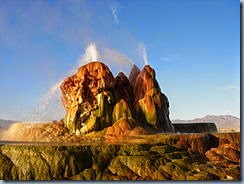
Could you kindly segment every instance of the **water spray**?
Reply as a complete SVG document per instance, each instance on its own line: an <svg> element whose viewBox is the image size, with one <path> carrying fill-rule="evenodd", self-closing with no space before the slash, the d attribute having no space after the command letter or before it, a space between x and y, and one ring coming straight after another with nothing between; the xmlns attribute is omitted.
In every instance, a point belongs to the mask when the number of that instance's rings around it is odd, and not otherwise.
<svg viewBox="0 0 244 184"><path fill-rule="evenodd" d="M148 61L146 48L144 44L143 43L139 43L138 48L139 53L142 57L144 62L144 65L148 65Z"/></svg>
<svg viewBox="0 0 244 184"><path fill-rule="evenodd" d="M100 57L95 43L90 43L87 47L85 51L84 55L81 56L78 63L79 66L93 61L98 61Z"/></svg>
<svg viewBox="0 0 244 184"><path fill-rule="evenodd" d="M61 95L60 86L64 79L63 77L62 79L57 82L48 89L46 93L42 96L35 110L33 117L32 116L33 121L50 121L54 118L60 118L64 117L64 111L61 102ZM74 74L77 68L78 67L89 62L94 61L98 61L99 57L99 54L95 43L90 43L87 47L84 54L80 57L79 62L77 67L73 69L68 72L68 76ZM55 112L51 112L51 108L49 113L48 113L50 105L55 105ZM48 117L53 115L53 118Z"/></svg>
<svg viewBox="0 0 244 184"><path fill-rule="evenodd" d="M64 117L65 112L63 107L61 103L61 93L60 86L64 79L63 77L62 79L57 82L48 89L46 93L42 96L35 110L35 113L33 114L32 121L51 121L51 120ZM73 75L79 66L86 64L93 61L99 61L100 59L106 61L107 64L114 65L115 70L118 70L118 65L120 66L119 71L119 73L122 69L122 67L128 67L130 70L134 65L133 61L126 56L112 49L105 49L101 52L101 56L98 51L95 43L90 43L85 50L85 52L80 58L78 61L78 66L74 68L67 73L69 75ZM49 108L53 105L55 105L54 108ZM146 54L145 57L146 59ZM54 112L52 111L55 110Z"/></svg>
<svg viewBox="0 0 244 184"><path fill-rule="evenodd" d="M60 101L61 95L60 86L63 80L60 80L49 88L45 94L41 97L40 101L37 106L36 109L36 111L33 118L34 118L35 121L41 121L45 120L47 121L50 119L48 118L43 117L48 110L49 105L50 105L53 100L58 102L59 99Z"/></svg>

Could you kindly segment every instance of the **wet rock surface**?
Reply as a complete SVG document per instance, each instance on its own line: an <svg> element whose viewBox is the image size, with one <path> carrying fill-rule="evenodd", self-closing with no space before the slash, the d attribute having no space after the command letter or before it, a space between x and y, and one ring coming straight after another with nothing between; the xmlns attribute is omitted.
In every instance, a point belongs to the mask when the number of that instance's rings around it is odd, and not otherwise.
<svg viewBox="0 0 244 184"><path fill-rule="evenodd" d="M107 140L97 141L85 145L69 142L68 146L60 144L40 144L28 143L20 145L6 145L2 144L0 147L0 179L5 180L61 180L65 179L70 180L240 180L240 133L225 133L217 134L164 134L129 137L112 142L113 144Z"/></svg>
<svg viewBox="0 0 244 184"><path fill-rule="evenodd" d="M66 127L74 134L78 135L85 134L96 131L100 131L115 124L123 118L130 119L126 122L134 127L138 126L150 132L174 132L174 129L169 118L169 103L167 97L162 93L155 76L155 71L148 65L144 67L141 72L135 65L132 69L129 79L121 72L114 78L111 72L107 66L100 62L91 62L79 68L77 73L65 79L61 85L62 97L62 101L66 111L66 116L64 122ZM108 129L111 131L112 128ZM120 136L121 131L119 133Z"/></svg>

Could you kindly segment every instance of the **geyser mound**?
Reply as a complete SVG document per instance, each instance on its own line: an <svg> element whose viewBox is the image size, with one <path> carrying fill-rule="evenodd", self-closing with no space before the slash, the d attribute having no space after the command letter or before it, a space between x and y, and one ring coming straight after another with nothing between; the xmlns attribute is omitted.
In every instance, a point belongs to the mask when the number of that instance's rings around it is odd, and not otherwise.
<svg viewBox="0 0 244 184"><path fill-rule="evenodd" d="M174 128L169 118L169 104L166 96L162 93L155 76L155 71L149 66L147 65L140 71L135 65L132 69L129 80L121 71L115 79L109 68L104 64L100 62L91 62L79 68L75 74L65 79L61 85L62 97L62 101L66 111L66 115L64 121L65 126L73 133L77 135L84 134L91 132L104 130L105 135L115 135L113 136L129 134L134 130L143 133L147 132L151 133L158 132L174 132Z"/></svg>

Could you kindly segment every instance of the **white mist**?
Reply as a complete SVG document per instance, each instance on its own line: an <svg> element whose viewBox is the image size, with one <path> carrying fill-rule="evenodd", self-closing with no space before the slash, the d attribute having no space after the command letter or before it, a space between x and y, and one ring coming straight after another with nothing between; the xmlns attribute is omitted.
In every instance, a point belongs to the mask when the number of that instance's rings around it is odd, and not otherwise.
<svg viewBox="0 0 244 184"><path fill-rule="evenodd" d="M139 55L141 55L142 59L143 57L144 65L148 65L148 61L146 48L144 44L143 43L139 43L138 47Z"/></svg>
<svg viewBox="0 0 244 184"><path fill-rule="evenodd" d="M98 51L95 43L89 43L87 47L84 54L80 57L78 65L80 66L81 65L94 61L98 61L99 59L99 53Z"/></svg>

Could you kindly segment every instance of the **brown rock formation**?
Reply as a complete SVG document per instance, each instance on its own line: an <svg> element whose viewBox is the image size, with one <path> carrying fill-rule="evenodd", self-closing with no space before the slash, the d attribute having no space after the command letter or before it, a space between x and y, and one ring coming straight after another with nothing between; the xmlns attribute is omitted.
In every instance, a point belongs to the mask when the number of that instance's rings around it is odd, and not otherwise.
<svg viewBox="0 0 244 184"><path fill-rule="evenodd" d="M89 131L99 130L109 126L112 124L112 111L114 101L114 97L111 91L114 87L114 78L111 72L107 66L102 63L98 62L92 62L79 68L76 74L64 80L64 81L61 85L62 96L62 100L67 112L65 119L65 124L72 132L77 134L91 132Z"/></svg>
<svg viewBox="0 0 244 184"><path fill-rule="evenodd" d="M136 66L133 67L129 79L121 72L114 78L110 70L105 64L98 62L92 62L79 68L76 74L65 79L61 85L62 95L62 101L66 109L65 126L72 132L78 135L94 131L98 131L115 124L115 126L108 129L109 135L125 133L124 129L131 129L131 127L139 127L139 125L147 129L159 132L173 132L173 127L169 119L168 102L167 98L161 91L155 77L155 71L149 66L145 66L141 72ZM114 133L110 133L113 129ZM121 129L119 128L123 125Z"/></svg>
<svg viewBox="0 0 244 184"><path fill-rule="evenodd" d="M215 136L218 136L219 141L218 146L212 148L205 153L205 154L208 159L209 160L222 165L228 166L238 164L240 164L240 135L238 134L233 133L225 134L221 133L223 134L215 134Z"/></svg>
<svg viewBox="0 0 244 184"><path fill-rule="evenodd" d="M143 69L134 79L134 81L131 77L131 82L133 85L134 100L134 104L137 115L137 117L138 121L143 122L150 126L154 128L154 130L162 132L174 132L174 128L169 118L169 103L167 97L162 93L156 78L155 72L150 66L146 65Z"/></svg>
<svg viewBox="0 0 244 184"><path fill-rule="evenodd" d="M80 95L84 98L90 100L100 92L100 90L113 88L114 84L114 79L113 75L109 69L106 65L100 62L92 62L90 63L85 65L79 68L76 74L66 78L61 85L62 97L62 101L67 110L68 109L69 109L71 105L72 101L74 101L75 96ZM89 93L84 91L89 89Z"/></svg>

